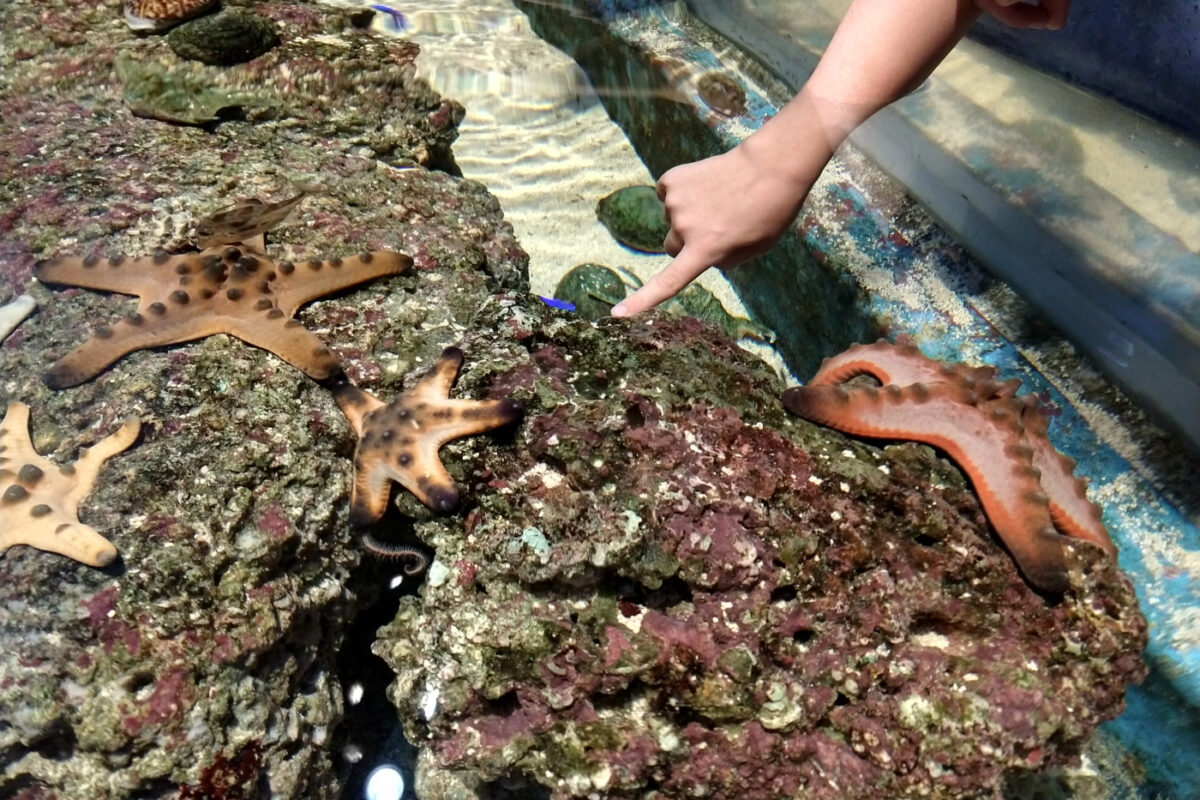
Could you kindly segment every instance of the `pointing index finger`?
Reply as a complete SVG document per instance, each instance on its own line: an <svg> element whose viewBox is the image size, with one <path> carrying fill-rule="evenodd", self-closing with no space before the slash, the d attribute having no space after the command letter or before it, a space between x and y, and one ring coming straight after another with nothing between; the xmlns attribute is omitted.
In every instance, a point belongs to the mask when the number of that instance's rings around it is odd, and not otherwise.
<svg viewBox="0 0 1200 800"><path fill-rule="evenodd" d="M632 294L612 308L611 315L615 317L626 317L645 311L674 296L693 281L710 266L707 258L695 255L685 246L673 260L657 274Z"/></svg>

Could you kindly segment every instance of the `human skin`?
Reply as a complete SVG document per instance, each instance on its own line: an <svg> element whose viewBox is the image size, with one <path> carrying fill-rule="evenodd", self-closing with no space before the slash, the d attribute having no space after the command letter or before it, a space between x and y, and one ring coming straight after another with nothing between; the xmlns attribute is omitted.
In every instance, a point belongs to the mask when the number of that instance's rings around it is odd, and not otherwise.
<svg viewBox="0 0 1200 800"><path fill-rule="evenodd" d="M811 77L793 99L755 133L726 153L671 169L662 175L657 187L671 227L664 244L673 261L612 310L613 316L628 316L646 310L675 295L709 267L732 268L770 249L795 220L803 201L834 152L850 132L877 111L921 84L983 12L1016 27L1060 29L1065 23L1070 0L1041 0L1037 6L1020 0L853 0Z"/></svg>

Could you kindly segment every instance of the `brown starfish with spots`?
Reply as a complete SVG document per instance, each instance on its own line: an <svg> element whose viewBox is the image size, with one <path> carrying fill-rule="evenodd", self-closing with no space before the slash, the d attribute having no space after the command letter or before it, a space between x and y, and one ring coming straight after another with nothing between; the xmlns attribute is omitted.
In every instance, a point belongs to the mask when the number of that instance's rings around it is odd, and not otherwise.
<svg viewBox="0 0 1200 800"><path fill-rule="evenodd" d="M1047 437L1047 424L1032 396L1015 397L1020 380L997 381L994 368L941 363L923 356L907 337L894 345L882 340L872 345L856 345L824 362L807 385L786 390L781 402L793 414L856 435L876 438L917 440L940 448L968 475L992 524L1028 580L1042 590L1061 593L1069 587L1061 533L1090 542L1114 558L1117 551L1103 524L1099 507L1086 498L1086 481L1073 475L1075 462L1054 449ZM882 386L847 384L857 375L872 375Z"/></svg>
<svg viewBox="0 0 1200 800"><path fill-rule="evenodd" d="M0 426L0 554L15 545L26 545L67 556L90 566L104 567L117 557L117 550L106 538L78 520L78 505L91 491L101 467L110 457L127 449L137 439L141 424L136 420L127 421L115 432L81 453L74 465L59 467L38 455L34 449L28 433L29 407L21 403L11 403Z"/></svg>
<svg viewBox="0 0 1200 800"><path fill-rule="evenodd" d="M342 366L327 346L292 317L307 302L375 278L403 273L413 265L410 256L390 251L379 251L342 259L276 262L251 245L210 247L198 253L172 255L162 251L145 258L64 258L38 262L33 272L43 282L72 285L139 296L139 307L111 326L103 326L89 339L54 364L44 381L55 390L79 385L132 351L199 339L222 332L269 351L320 381L342 376Z"/></svg>
<svg viewBox="0 0 1200 800"><path fill-rule="evenodd" d="M509 399L480 401L448 398L463 359L463 352L454 346L445 349L435 364L412 388L385 404L369 393L346 382L333 387L335 399L359 437L354 458L355 478L351 494L350 520L357 527L377 522L386 511L392 481L398 482L428 507L441 512L453 511L459 501L459 492L452 478L440 461L437 451L448 441L500 427L516 421L521 415L520 405Z"/></svg>

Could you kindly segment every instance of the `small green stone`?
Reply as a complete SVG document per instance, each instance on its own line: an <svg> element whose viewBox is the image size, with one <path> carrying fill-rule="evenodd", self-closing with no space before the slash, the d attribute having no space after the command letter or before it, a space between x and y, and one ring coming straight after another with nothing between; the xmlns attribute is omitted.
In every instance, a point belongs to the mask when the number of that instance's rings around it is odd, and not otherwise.
<svg viewBox="0 0 1200 800"><path fill-rule="evenodd" d="M172 30L167 36L168 43L174 52L182 58L199 61L209 65L227 66L251 60L267 52L279 44L280 40L273 23L256 14L242 11L227 11L212 15L205 16L182 24Z"/></svg>
<svg viewBox="0 0 1200 800"><path fill-rule="evenodd" d="M644 185L622 188L601 199L597 206L597 215L600 221L621 244L634 249L650 253L665 253L664 241L670 229L666 221L664 205L657 195L655 187Z"/></svg>

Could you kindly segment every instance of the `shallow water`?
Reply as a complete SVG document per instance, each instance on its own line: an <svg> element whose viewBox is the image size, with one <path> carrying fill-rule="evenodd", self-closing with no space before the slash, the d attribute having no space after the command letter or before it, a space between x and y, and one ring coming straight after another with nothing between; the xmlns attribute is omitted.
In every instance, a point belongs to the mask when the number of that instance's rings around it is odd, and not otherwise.
<svg viewBox="0 0 1200 800"><path fill-rule="evenodd" d="M445 0L405 5L406 28L398 31L381 16L374 23L374 29L419 43L418 73L439 92L462 103L467 108L453 152L464 177L480 181L496 196L529 257L531 290L550 297L562 276L575 265L591 262L628 270L644 282L671 261L668 256L637 252L620 244L597 219L596 202L624 186L653 184L655 180L624 134L602 105L599 92L625 93L630 88L595 86L575 61L533 33L525 15L507 0ZM719 273L711 272L699 280L735 316L749 316L737 295ZM746 338L741 345L760 356L784 376L791 377L785 363L772 348Z"/></svg>

